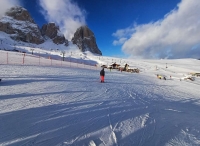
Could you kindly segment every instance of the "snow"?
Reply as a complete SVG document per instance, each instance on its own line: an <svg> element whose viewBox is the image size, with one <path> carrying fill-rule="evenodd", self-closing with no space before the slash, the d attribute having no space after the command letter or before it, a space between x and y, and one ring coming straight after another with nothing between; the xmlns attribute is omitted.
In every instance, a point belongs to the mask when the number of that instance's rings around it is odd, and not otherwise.
<svg viewBox="0 0 200 146"><path fill-rule="evenodd" d="M0 85L0 145L4 146L11 145L63 146L67 145L96 146L162 146L178 146L189 145L195 146L200 145L200 95L199 91L200 81L200 77L195 77L195 81L185 80L179 80L192 72L200 72L199 61L194 59L160 60L135 60L102 56L97 56L89 53L71 52L66 49L66 56L71 56L71 59L84 60L84 58L93 63L95 62L99 65L96 67L72 64L63 61L63 66L58 65L61 61L52 65L45 65L48 60L43 56L41 64L37 64L38 62L37 54L31 55L30 46L24 49L27 53L25 64L15 64L12 62L18 62L23 53L16 52L8 52L12 58L11 63L7 64L5 60L7 51L0 51L0 78L2 78ZM110 70L106 69L105 83L99 83L99 73L101 64L109 65L114 62L123 65L128 62L130 68L139 68L142 72L136 73L122 72L115 70ZM60 52L56 52L51 51L46 48L41 50L38 46L34 46L34 52L50 53L58 56ZM161 74L166 76L167 80L157 79L156 74ZM17 47L19 50L20 46L18 43ZM4 40L10 43L11 40Z"/></svg>
<svg viewBox="0 0 200 146"><path fill-rule="evenodd" d="M26 34L31 32L33 35L35 30L36 31L38 28L37 24L32 23L28 21L21 21L11 18L13 17L8 16L4 16L1 18L1 22L4 23L9 23L10 25L10 27L14 28L12 29L17 29L25 33L26 33ZM32 30L35 29L34 31Z"/></svg>

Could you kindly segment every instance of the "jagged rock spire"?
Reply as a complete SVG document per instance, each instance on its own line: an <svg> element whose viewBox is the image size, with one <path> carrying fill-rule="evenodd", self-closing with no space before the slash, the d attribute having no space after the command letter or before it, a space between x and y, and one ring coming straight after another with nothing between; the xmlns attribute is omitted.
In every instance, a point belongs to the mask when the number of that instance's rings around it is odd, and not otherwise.
<svg viewBox="0 0 200 146"><path fill-rule="evenodd" d="M72 42L77 45L82 52L89 51L96 54L102 55L102 53L99 49L96 43L96 39L93 32L86 26L80 26L82 27L78 28L74 35L73 39L72 37Z"/></svg>

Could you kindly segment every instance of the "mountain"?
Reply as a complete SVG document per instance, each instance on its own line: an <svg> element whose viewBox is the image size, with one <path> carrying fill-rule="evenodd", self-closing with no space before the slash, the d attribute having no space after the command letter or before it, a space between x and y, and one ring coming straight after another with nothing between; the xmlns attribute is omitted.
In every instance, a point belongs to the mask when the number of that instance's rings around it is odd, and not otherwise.
<svg viewBox="0 0 200 146"><path fill-rule="evenodd" d="M82 27L78 28L74 35L74 37L72 39L73 44L76 44L82 52L89 51L96 54L102 55L102 53L99 49L96 43L96 39L93 32L86 26L80 26Z"/></svg>
<svg viewBox="0 0 200 146"><path fill-rule="evenodd" d="M49 24L44 24L41 29L41 34L42 32L43 37L47 37L51 39L52 39L52 41L56 44L61 44L65 43L66 47L68 44L68 40L66 39L65 38L64 34L61 33L58 26L57 27L55 23L47 23Z"/></svg>
<svg viewBox="0 0 200 146"><path fill-rule="evenodd" d="M44 42L44 39L41 34L40 30L38 26L34 21L27 10L19 6L15 6L17 7L13 7L6 12L4 16L0 19L0 31L2 31L8 34L10 34L10 36L13 40L27 42L36 44L40 44Z"/></svg>
<svg viewBox="0 0 200 146"><path fill-rule="evenodd" d="M66 39L64 35L60 30L58 26L57 27L55 23L52 23L44 24L41 29L39 27L35 22L28 11L24 8L20 6L17 6L10 8L0 20L0 31L10 35L8 36L17 42L19 41L38 45L43 44L50 41L57 45L63 45L66 47L64 50L68 50L70 42ZM72 39L73 44L77 46L81 52L84 52L89 51L89 52L97 54L102 55L101 51L98 48L96 43L94 34L88 27L84 26L77 29L77 32L75 32L73 40ZM61 47L57 46L56 49L60 48Z"/></svg>

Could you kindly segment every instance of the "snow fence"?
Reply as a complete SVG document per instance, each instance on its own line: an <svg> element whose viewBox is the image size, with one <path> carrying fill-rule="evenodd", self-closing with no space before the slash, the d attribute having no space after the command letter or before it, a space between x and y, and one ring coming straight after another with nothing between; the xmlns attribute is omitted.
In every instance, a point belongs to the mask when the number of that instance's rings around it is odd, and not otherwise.
<svg viewBox="0 0 200 146"><path fill-rule="evenodd" d="M94 63L90 63L89 61L81 61L80 59L70 58L65 58L64 62L62 57L60 60L56 59L49 58L43 57L39 55L35 55L19 52L8 51L4 51L0 50L0 64L17 65L31 65L48 66L55 66L70 67L83 68L87 69L98 70L100 69L99 66L94 65Z"/></svg>

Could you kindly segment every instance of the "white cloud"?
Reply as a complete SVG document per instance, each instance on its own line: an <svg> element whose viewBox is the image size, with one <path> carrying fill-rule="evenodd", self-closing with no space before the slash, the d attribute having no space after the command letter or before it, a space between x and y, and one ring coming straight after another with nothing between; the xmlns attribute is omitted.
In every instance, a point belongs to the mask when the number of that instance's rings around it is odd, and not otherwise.
<svg viewBox="0 0 200 146"><path fill-rule="evenodd" d="M124 44L127 40L127 38L119 38L119 40L114 40L113 43L114 46Z"/></svg>
<svg viewBox="0 0 200 146"><path fill-rule="evenodd" d="M0 0L0 18L4 15L7 10L13 6L19 5L17 6L21 5L20 1L18 0Z"/></svg>
<svg viewBox="0 0 200 146"><path fill-rule="evenodd" d="M74 3L70 0L50 0L52 1L46 0L39 0L39 3L43 10L42 11L43 15L44 13L45 19L49 22L54 22L59 26L61 31L64 33L65 37L69 40L73 37L73 35L77 28L83 25L85 25L85 11L80 9L76 3Z"/></svg>
<svg viewBox="0 0 200 146"><path fill-rule="evenodd" d="M116 32L111 35L115 37L119 40L114 40L113 43L114 46L119 45L121 45L125 43L128 39L128 37L129 39L135 30L133 29L135 28L130 28L129 26L129 28L117 30Z"/></svg>
<svg viewBox="0 0 200 146"><path fill-rule="evenodd" d="M135 29L134 28L130 28L129 26L129 28L117 30L116 32L112 34L113 36L119 38L124 37L127 36L125 37L129 37L133 34L131 33L134 33ZM134 26L136 26L135 24Z"/></svg>
<svg viewBox="0 0 200 146"><path fill-rule="evenodd" d="M180 4L178 4L178 9L175 9L165 16L164 19L156 22L135 26L131 30L136 30L132 34L132 36L123 44L122 49L126 54L130 54L135 57L150 58L183 58L185 57L200 58L200 0L182 0ZM118 30L115 34L121 34ZM120 37L117 38L120 40ZM123 32L123 30L120 31ZM119 36L121 35L116 35Z"/></svg>

